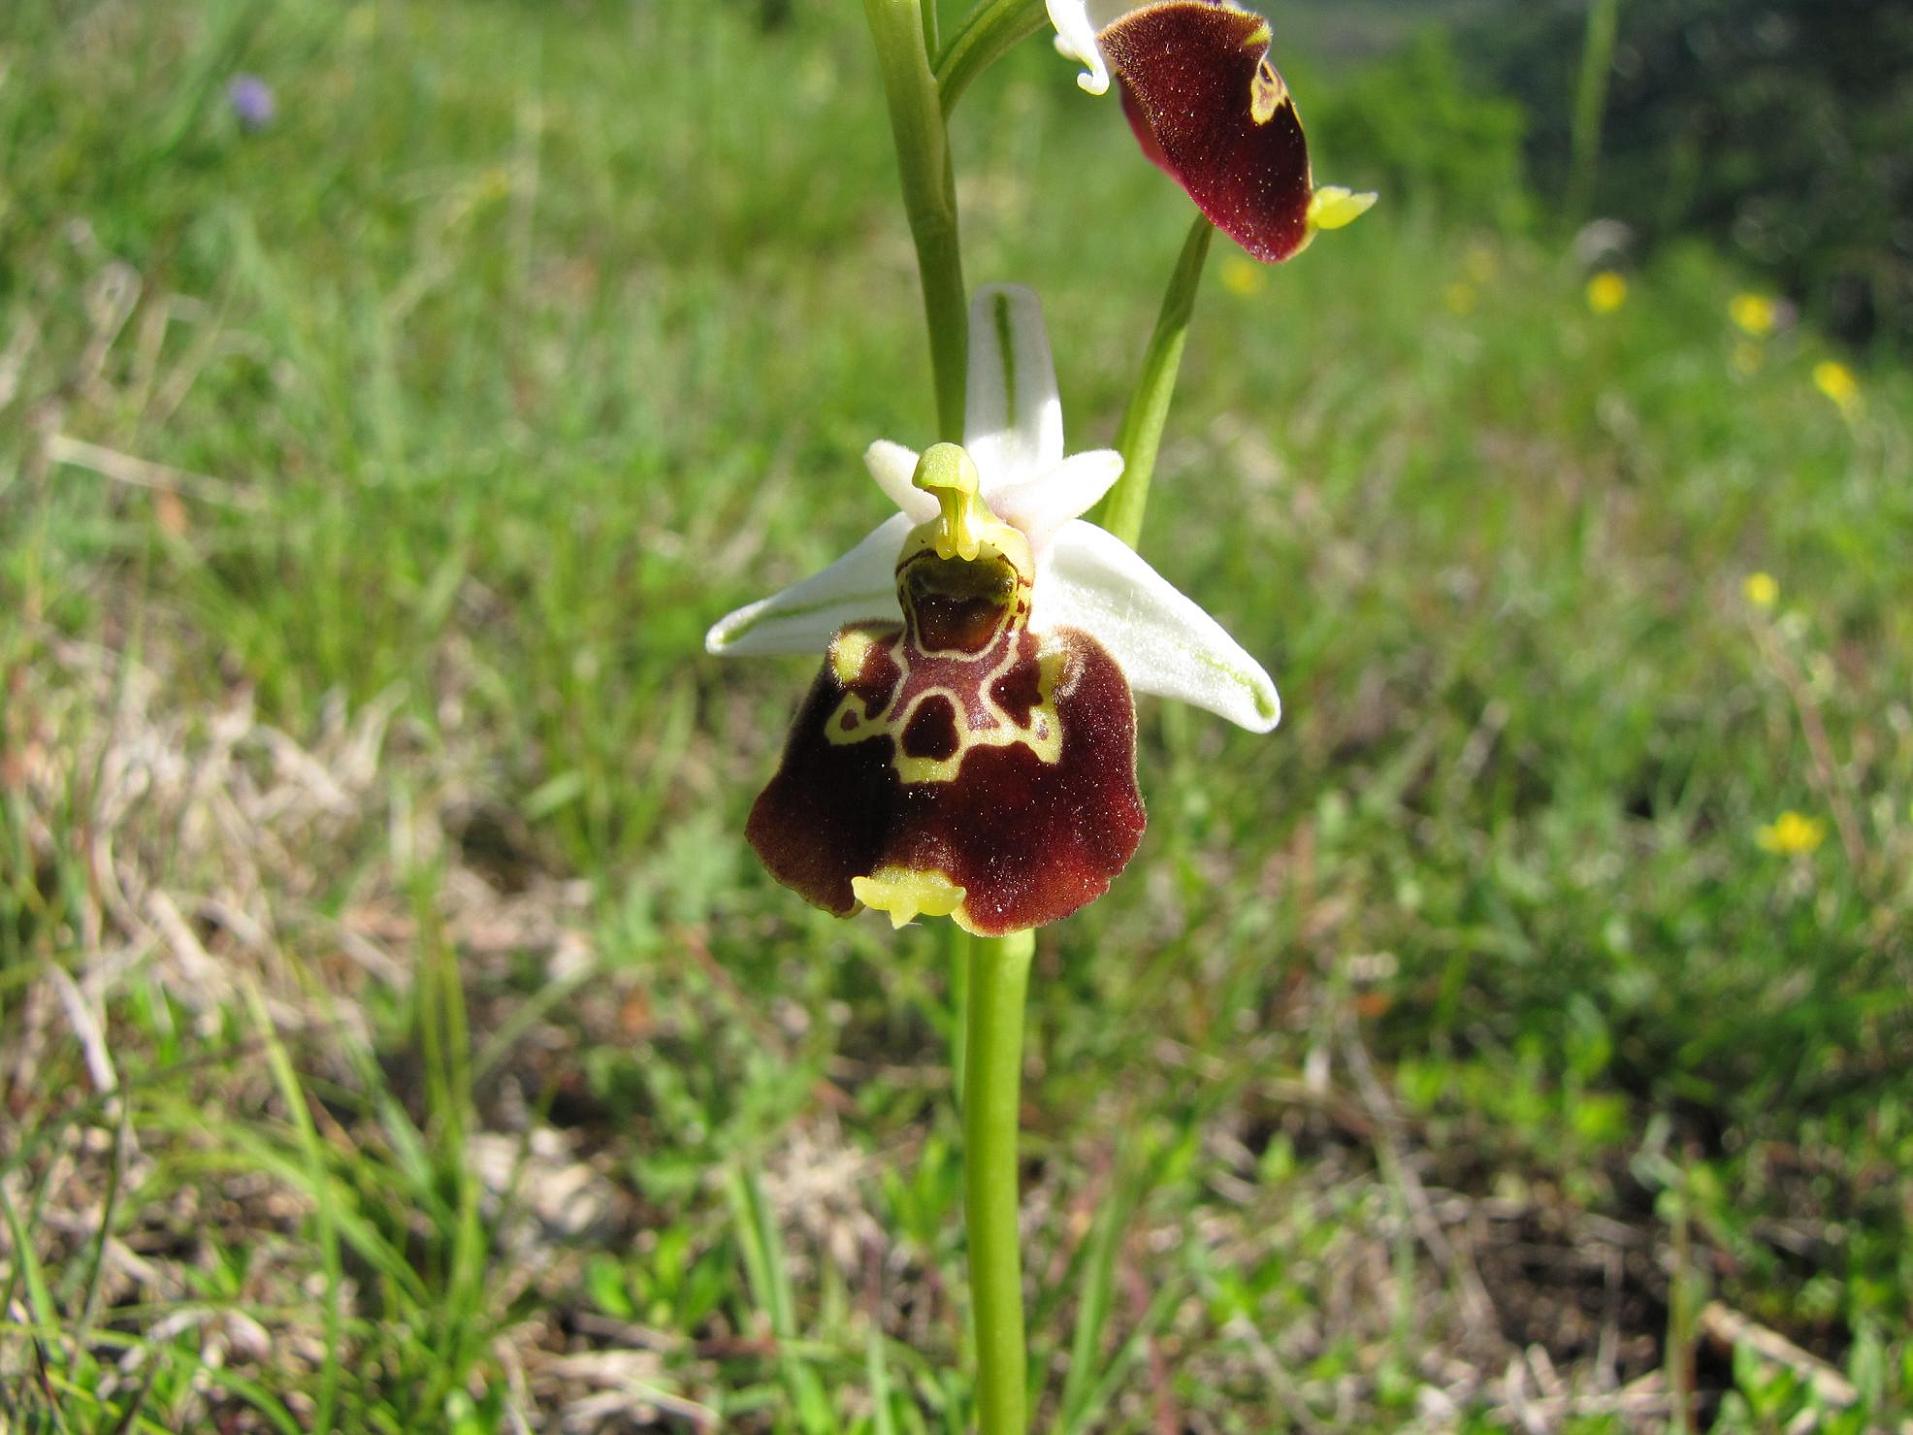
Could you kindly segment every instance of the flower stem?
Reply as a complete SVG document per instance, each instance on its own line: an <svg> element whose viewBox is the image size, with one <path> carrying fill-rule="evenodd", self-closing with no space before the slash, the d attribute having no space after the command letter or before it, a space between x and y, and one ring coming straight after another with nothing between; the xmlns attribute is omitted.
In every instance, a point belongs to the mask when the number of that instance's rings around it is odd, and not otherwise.
<svg viewBox="0 0 1913 1435"><path fill-rule="evenodd" d="M920 0L865 0L865 10L882 71L899 168L904 204L916 247L930 344L937 405L939 438L960 442L962 435L967 354L967 309L959 243L958 211L943 103L927 50L924 12Z"/></svg>
<svg viewBox="0 0 1913 1435"><path fill-rule="evenodd" d="M1019 1253L1017 1148L1025 1000L1034 944L1033 930L1001 938L973 940L964 1111L966 1189L965 1206L978 1367L976 1410L980 1435L1025 1435L1027 1391L1024 1320Z"/></svg>
<svg viewBox="0 0 1913 1435"><path fill-rule="evenodd" d="M1619 0L1593 0L1589 6L1571 132L1571 168L1566 207L1567 215L1573 225L1584 223L1590 211L1601 143L1601 132L1618 28Z"/></svg>
<svg viewBox="0 0 1913 1435"><path fill-rule="evenodd" d="M969 933L953 922L945 923L945 950L949 965L950 993L953 1018L951 1040L952 1086L960 1114L966 1094L965 1080L970 1002L969 998L973 940Z"/></svg>
<svg viewBox="0 0 1913 1435"><path fill-rule="evenodd" d="M1164 296L1157 322L1145 354L1142 370L1120 428L1117 445L1125 461L1124 474L1105 500L1098 517L1101 525L1134 549L1139 543L1152 475L1172 398L1200 281L1214 229L1207 219L1198 215L1185 241Z"/></svg>

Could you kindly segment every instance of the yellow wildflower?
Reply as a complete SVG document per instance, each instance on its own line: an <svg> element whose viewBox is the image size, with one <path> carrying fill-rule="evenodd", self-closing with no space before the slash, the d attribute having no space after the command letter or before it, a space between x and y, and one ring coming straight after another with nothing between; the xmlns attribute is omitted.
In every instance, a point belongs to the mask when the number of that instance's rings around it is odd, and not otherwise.
<svg viewBox="0 0 1913 1435"><path fill-rule="evenodd" d="M1619 309L1625 303L1628 292L1627 279L1613 270L1604 270L1592 275L1586 286L1586 301L1590 310L1597 314L1609 314Z"/></svg>
<svg viewBox="0 0 1913 1435"><path fill-rule="evenodd" d="M1477 291L1473 285L1464 281L1456 281L1447 285L1444 291L1444 301L1448 310L1457 315L1467 315L1475 309L1477 301Z"/></svg>
<svg viewBox="0 0 1913 1435"><path fill-rule="evenodd" d="M1734 324L1751 337L1760 338L1772 333L1777 324L1778 306L1770 297L1749 292L1742 292L1734 296L1729 305L1729 314Z"/></svg>
<svg viewBox="0 0 1913 1435"><path fill-rule="evenodd" d="M1823 843L1826 833L1826 826L1823 820L1788 810L1781 813L1773 823L1761 826L1756 833L1756 842L1763 851L1778 855L1790 856L1811 854Z"/></svg>
<svg viewBox="0 0 1913 1435"><path fill-rule="evenodd" d="M1836 360L1823 360L1814 366L1812 377L1815 387L1838 407L1845 416L1853 417L1862 405L1859 383L1851 369Z"/></svg>
<svg viewBox="0 0 1913 1435"><path fill-rule="evenodd" d="M1779 591L1777 582L1771 574L1764 571L1757 571L1747 576L1743 585L1744 597L1754 606L1764 609L1772 608L1777 601Z"/></svg>
<svg viewBox="0 0 1913 1435"><path fill-rule="evenodd" d="M1261 293L1266 284L1265 272L1260 266L1239 255L1230 255L1221 266L1221 279L1224 287L1232 293L1245 298Z"/></svg>

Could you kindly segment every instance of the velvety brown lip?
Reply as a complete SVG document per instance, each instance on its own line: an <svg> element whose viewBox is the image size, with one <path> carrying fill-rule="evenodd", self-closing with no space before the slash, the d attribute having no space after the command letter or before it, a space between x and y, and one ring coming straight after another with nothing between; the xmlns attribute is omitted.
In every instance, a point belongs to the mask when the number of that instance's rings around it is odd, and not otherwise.
<svg viewBox="0 0 1913 1435"><path fill-rule="evenodd" d="M1015 660L993 687L1041 694L1043 664L1053 665L1048 685L1062 741L1055 760L1045 760L1032 742L970 746L950 780L906 783L896 770L896 740L886 732L848 741L827 729L849 697L866 712L881 712L908 678L908 648L902 671L892 657L903 633L896 625L865 624L845 630L867 640L862 668L845 678L827 658L792 727L778 772L753 806L746 834L773 876L820 907L845 916L857 908L852 879L886 869L941 873L966 891L959 919L979 934L996 935L1059 920L1103 893L1139 845L1146 818L1134 775L1135 731L1132 698L1120 666L1093 638L1077 630L1015 635ZM1024 721L1053 720L1039 702L1021 708Z"/></svg>
<svg viewBox="0 0 1913 1435"><path fill-rule="evenodd" d="M1102 32L1099 41L1121 86L1125 111L1146 154L1182 185L1206 217L1260 261L1275 262L1289 258L1306 244L1312 183L1305 136L1291 96L1269 59L1271 28L1261 16L1210 0L1163 0L1128 13Z"/></svg>

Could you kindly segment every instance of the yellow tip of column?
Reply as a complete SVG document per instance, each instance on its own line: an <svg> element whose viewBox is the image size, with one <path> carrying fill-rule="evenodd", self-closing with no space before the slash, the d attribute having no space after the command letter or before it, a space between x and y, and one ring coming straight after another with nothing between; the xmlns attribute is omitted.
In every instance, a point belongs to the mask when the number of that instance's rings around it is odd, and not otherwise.
<svg viewBox="0 0 1913 1435"><path fill-rule="evenodd" d="M942 510L934 544L940 557L975 561L981 549L982 523L990 516L980 497L980 474L967 452L957 444L938 443L923 452L913 479L914 486L935 496Z"/></svg>

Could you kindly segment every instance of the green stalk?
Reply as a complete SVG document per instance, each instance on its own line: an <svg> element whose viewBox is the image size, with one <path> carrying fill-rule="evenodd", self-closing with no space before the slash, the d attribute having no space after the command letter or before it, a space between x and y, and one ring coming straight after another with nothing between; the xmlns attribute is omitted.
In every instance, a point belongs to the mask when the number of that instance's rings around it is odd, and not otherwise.
<svg viewBox="0 0 1913 1435"><path fill-rule="evenodd" d="M951 1039L952 1077L953 1092L960 1112L965 1098L965 1076L967 1057L970 982L973 940L970 934L950 921L946 926L945 949L949 967L950 995L953 1019Z"/></svg>
<svg viewBox="0 0 1913 1435"><path fill-rule="evenodd" d="M1214 229L1207 219L1198 215L1185 241L1163 299L1157 323L1145 353L1142 370L1122 422L1116 445L1124 459L1124 474L1105 499L1097 517L1101 525L1134 549L1139 544L1152 475L1177 378L1200 281Z"/></svg>
<svg viewBox="0 0 1913 1435"><path fill-rule="evenodd" d="M970 82L1022 40L1041 29L1048 20L1043 0L982 0L970 14L937 59L936 73L946 117Z"/></svg>
<svg viewBox="0 0 1913 1435"><path fill-rule="evenodd" d="M1587 219L1592 203L1609 82L1618 27L1619 0L1590 0L1571 132L1572 166L1567 207L1571 222L1578 225Z"/></svg>
<svg viewBox="0 0 1913 1435"><path fill-rule="evenodd" d="M976 1410L980 1435L1025 1435L1027 1424L1027 1383L1018 1222L1019 1203L1017 1150L1025 999L1035 934L1028 930L997 939L973 940L964 1117L965 1146L965 1209L978 1367Z"/></svg>
<svg viewBox="0 0 1913 1435"><path fill-rule="evenodd" d="M933 367L940 439L961 442L967 357L967 308L959 243L958 211L943 103L927 49L924 11L918 0L865 0L866 14L879 59L897 153L903 198L917 253Z"/></svg>

